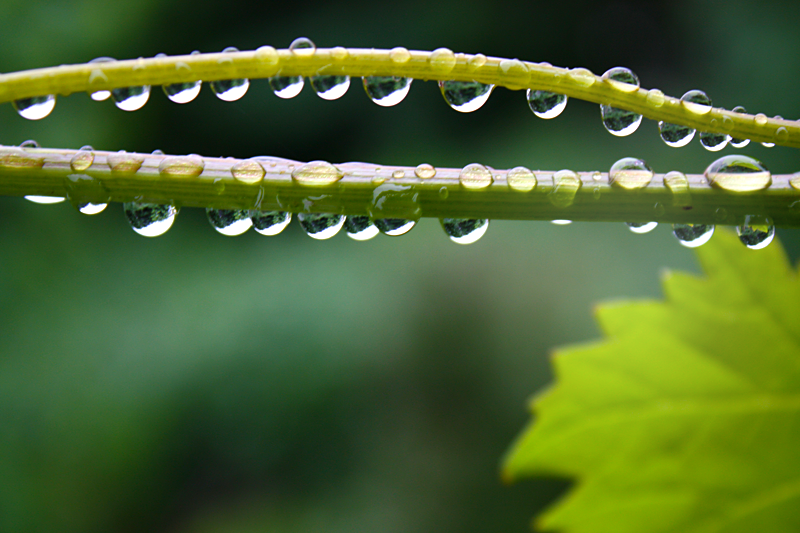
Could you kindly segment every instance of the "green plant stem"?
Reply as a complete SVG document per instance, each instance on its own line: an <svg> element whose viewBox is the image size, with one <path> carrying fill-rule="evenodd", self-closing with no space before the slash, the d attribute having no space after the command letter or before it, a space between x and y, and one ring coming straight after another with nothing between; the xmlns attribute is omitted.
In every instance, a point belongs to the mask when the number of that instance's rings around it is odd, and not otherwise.
<svg viewBox="0 0 800 533"><path fill-rule="evenodd" d="M0 102L9 102L25 98L54 94L62 95L144 85L156 85L241 78L256 79L278 75L287 76L347 75L355 77L368 76L395 76L426 80L443 80L476 81L517 90L530 88L564 94L569 97L632 111L650 119L684 125L705 132L725 133L734 137L800 148L800 122L735 113L717 107L701 115L684 106L678 99L643 89L627 92L583 69L570 70L543 64L476 55L454 54L450 50L420 51L333 48L319 49L307 55L263 46L254 51L190 55L61 66L0 75Z"/></svg>
<svg viewBox="0 0 800 533"><path fill-rule="evenodd" d="M571 220L675 223L742 224L747 214L769 217L776 226L800 227L800 192L789 183L797 175L772 175L772 185L761 192L735 193L713 188L703 175L689 175L689 193L676 195L664 185L663 174L656 174L648 185L642 189L628 190L610 184L607 172L578 172L582 185L570 205L564 206L563 196L554 191L552 171L534 171L538 182L533 190L524 192L510 188L506 179L507 170L494 170L492 185L478 190L464 188L459 179L460 169L437 168L435 177L427 179L417 178L414 167L377 166L365 163L348 163L337 165L344 177L334 183L321 186L302 185L291 176L303 163L281 159L258 159L265 176L253 184L233 178L232 168L242 161L231 158L202 158L202 172L180 174L180 162L187 159L175 156L94 151L91 165L82 170L74 170L70 164L78 151L35 148L0 147L0 196L65 196L74 204L137 201L182 206L271 211L318 212L391 218L474 218L532 220L567 219ZM108 157L127 159L142 164L136 171L111 171ZM164 172L163 167L171 162L177 162L177 175Z"/></svg>

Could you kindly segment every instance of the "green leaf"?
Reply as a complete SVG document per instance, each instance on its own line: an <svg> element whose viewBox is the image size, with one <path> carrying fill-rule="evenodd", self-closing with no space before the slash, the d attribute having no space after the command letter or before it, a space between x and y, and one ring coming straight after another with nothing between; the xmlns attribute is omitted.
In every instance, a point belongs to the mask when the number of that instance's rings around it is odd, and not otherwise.
<svg viewBox="0 0 800 533"><path fill-rule="evenodd" d="M509 480L531 475L554 475L578 478L570 492L537 520L536 527L568 533L675 533L794 532L800 530L800 283L778 242L758 253L745 248L730 231L719 231L711 241L697 252L706 277L667 272L663 280L666 301L619 302L599 306L596 316L607 338L597 343L558 350L553 360L557 384L532 400L535 421L523 432L505 460L504 475Z"/></svg>

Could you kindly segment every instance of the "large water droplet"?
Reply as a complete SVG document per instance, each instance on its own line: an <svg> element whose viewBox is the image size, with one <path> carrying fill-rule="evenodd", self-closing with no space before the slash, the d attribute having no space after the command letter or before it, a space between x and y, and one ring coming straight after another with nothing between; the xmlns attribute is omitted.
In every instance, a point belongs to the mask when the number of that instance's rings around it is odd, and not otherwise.
<svg viewBox="0 0 800 533"><path fill-rule="evenodd" d="M469 82L461 81L439 81L439 86L445 100L454 110L465 113L475 111L485 104L492 92L494 85L485 84L473 81Z"/></svg>
<svg viewBox="0 0 800 533"><path fill-rule="evenodd" d="M647 102L654 107L659 108L666 102L666 98L664 94L661 90L657 89L652 89L647 92L646 99Z"/></svg>
<svg viewBox="0 0 800 533"><path fill-rule="evenodd" d="M150 86L140 86L136 87L130 87L111 89L111 96L117 107L122 110L127 111L135 111L143 107L148 101L150 94Z"/></svg>
<svg viewBox="0 0 800 533"><path fill-rule="evenodd" d="M297 218L302 229L311 237L318 240L326 240L336 235L341 229L345 221L344 215L332 214L298 213Z"/></svg>
<svg viewBox="0 0 800 533"><path fill-rule="evenodd" d="M690 90L681 97L681 103L686 109L695 114L702 115L711 111L712 105L711 99L703 91L697 90Z"/></svg>
<svg viewBox="0 0 800 533"><path fill-rule="evenodd" d="M209 84L212 91L220 100L231 102L235 101L243 97L246 93L249 87L249 79L231 79L229 80L218 80L210 82Z"/></svg>
<svg viewBox="0 0 800 533"><path fill-rule="evenodd" d="M722 133L699 132L699 140L702 146L707 150L713 152L719 151L725 148L730 140L730 135ZM711 120L712 125L716 125L716 119Z"/></svg>
<svg viewBox="0 0 800 533"><path fill-rule="evenodd" d="M194 177L198 176L203 172L205 165L203 158L197 155L190 155L188 156L182 156L166 157L159 163L159 173L167 176L188 177Z"/></svg>
<svg viewBox="0 0 800 533"><path fill-rule="evenodd" d="M305 37L299 37L292 41L289 47L289 49L293 54L301 57L305 57L313 55L316 51L316 47L314 43L309 39Z"/></svg>
<svg viewBox="0 0 800 533"><path fill-rule="evenodd" d="M304 86L304 78L301 76L274 76L269 79L269 83L275 95L283 99L288 99L296 97L302 90Z"/></svg>
<svg viewBox="0 0 800 533"><path fill-rule="evenodd" d="M431 68L438 74L447 74L452 71L456 63L456 57L452 50L445 48L439 48L431 52L428 60Z"/></svg>
<svg viewBox="0 0 800 533"><path fill-rule="evenodd" d="M44 196L28 195L23 198L34 203L45 205L52 204L61 203L67 199L64 197Z"/></svg>
<svg viewBox="0 0 800 533"><path fill-rule="evenodd" d="M527 89L527 99L529 107L536 116L545 119L551 119L560 115L566 107L568 99L566 95L539 90Z"/></svg>
<svg viewBox="0 0 800 533"><path fill-rule="evenodd" d="M96 203L88 203L77 206L78 211L83 214L88 215L93 215L98 214L104 211L108 204L106 203L94 204Z"/></svg>
<svg viewBox="0 0 800 533"><path fill-rule="evenodd" d="M746 146L750 143L750 139L730 138L730 145L736 148L742 148ZM742 106L736 106L731 110L736 113L746 114L746 109Z"/></svg>
<svg viewBox="0 0 800 533"><path fill-rule="evenodd" d="M613 135L621 137L629 135L637 130L642 121L642 115L630 111L612 107L608 105L602 104L600 106L602 122L607 131Z"/></svg>
<svg viewBox="0 0 800 533"><path fill-rule="evenodd" d="M627 222L626 224L630 231L637 234L644 234L650 232L657 227L658 223L653 221L651 222L645 222L639 223Z"/></svg>
<svg viewBox="0 0 800 533"><path fill-rule="evenodd" d="M164 234L172 225L178 212L177 208L173 206L148 203L127 202L123 204L124 212L133 230L139 234L148 237L155 237Z"/></svg>
<svg viewBox="0 0 800 533"><path fill-rule="evenodd" d="M557 207L567 207L573 204L576 194L581 187L582 183L578 175L573 171L565 169L557 172L553 175L553 189L548 196L551 203Z"/></svg>
<svg viewBox="0 0 800 533"><path fill-rule="evenodd" d="M673 224L673 233L682 245L688 248L693 248L698 247L708 242L714 233L714 225L702 224Z"/></svg>
<svg viewBox="0 0 800 533"><path fill-rule="evenodd" d="M265 176L265 170L259 162L253 159L249 159L238 162L231 167L231 173L234 179L249 184L255 184L260 182Z"/></svg>
<svg viewBox="0 0 800 533"><path fill-rule="evenodd" d="M677 148L685 146L693 139L696 130L682 125L667 123L661 120L658 125L661 138L668 146Z"/></svg>
<svg viewBox="0 0 800 533"><path fill-rule="evenodd" d="M691 197L688 178L682 172L674 171L670 171L663 178L664 185L673 193L673 205L681 207L690 206L691 204Z"/></svg>
<svg viewBox="0 0 800 533"><path fill-rule="evenodd" d="M609 180L610 184L628 190L639 189L647 186L650 182L654 174L651 168L642 160L628 157L619 160L613 164L609 171Z"/></svg>
<svg viewBox="0 0 800 533"><path fill-rule="evenodd" d="M162 86L163 90L167 97L174 103L183 104L193 101L198 95L201 89L202 82L198 80L199 81L172 84Z"/></svg>
<svg viewBox="0 0 800 533"><path fill-rule="evenodd" d="M292 177L296 182L302 185L319 186L330 185L340 180L344 175L342 171L330 163L323 161L312 161L293 170Z"/></svg>
<svg viewBox="0 0 800 533"><path fill-rule="evenodd" d="M408 62L411 58L411 54L406 48L402 47L395 47L389 52L390 60L394 63L399 64L403 64Z"/></svg>
<svg viewBox="0 0 800 533"><path fill-rule="evenodd" d="M485 166L475 163L463 167L459 175L459 181L464 188L473 190L482 189L488 187L492 184L493 180L491 172Z"/></svg>
<svg viewBox="0 0 800 533"><path fill-rule="evenodd" d="M144 161L143 157L137 154L121 151L116 153L110 153L107 157L107 163L112 172L117 173L134 173L139 170Z"/></svg>
<svg viewBox="0 0 800 533"><path fill-rule="evenodd" d="M412 78L408 78L388 76L363 77L364 89L371 100L375 103L381 106L386 107L394 106L403 100L409 92Z"/></svg>
<svg viewBox="0 0 800 533"><path fill-rule="evenodd" d="M388 236L399 236L404 234L411 230L417 222L414 220L395 218L386 218L384 219L376 219L374 222L375 226L383 233Z"/></svg>
<svg viewBox="0 0 800 533"><path fill-rule="evenodd" d="M20 116L29 120L39 120L49 115L55 107L56 99L54 95L49 95L45 96L40 96L21 99L14 101L13 104Z"/></svg>
<svg viewBox="0 0 800 533"><path fill-rule="evenodd" d="M766 217L757 217L749 215L745 217L745 223L737 228L737 233L741 242L745 244L748 248L756 250L764 248L771 243L775 235L775 228Z"/></svg>
<svg viewBox="0 0 800 533"><path fill-rule="evenodd" d="M736 192L749 192L761 190L767 188L772 182L771 174L762 163L752 158L742 155L729 155L716 160L706 169L705 175L711 185L724 190Z"/></svg>
<svg viewBox="0 0 800 533"><path fill-rule="evenodd" d="M275 236L282 232L288 225L291 221L293 215L289 212L277 211L251 211L250 215L255 231L262 235L269 236Z"/></svg>
<svg viewBox="0 0 800 533"><path fill-rule="evenodd" d="M357 241L365 241L373 238L379 233L379 229L368 216L349 216L345 222L344 227L347 233L348 237Z"/></svg>
<svg viewBox="0 0 800 533"><path fill-rule="evenodd" d="M250 213L245 210L236 210L218 209L206 208L207 218L214 229L221 234L227 236L237 236L243 234L252 227L253 223L250 217Z"/></svg>
<svg viewBox="0 0 800 533"><path fill-rule="evenodd" d="M325 100L335 100L343 96L349 88L350 84L350 80L349 76L336 76L331 75L327 76L314 76L309 79L312 87L316 94L321 98Z"/></svg>
<svg viewBox="0 0 800 533"><path fill-rule="evenodd" d="M481 238L487 231L489 223L489 219L464 219L447 218L439 220L445 232L453 242L460 244L470 244L475 242Z"/></svg>
<svg viewBox="0 0 800 533"><path fill-rule="evenodd" d="M575 82L579 85L583 87L590 87L596 82L596 78L594 74L589 70L585 68L576 68L568 71L568 76Z"/></svg>
<svg viewBox="0 0 800 533"><path fill-rule="evenodd" d="M64 182L67 193L67 198L73 206L80 212L84 214L91 215L102 212L107 206L110 196L109 192L98 178L84 174L77 173L68 175ZM92 152L84 151L87 154Z"/></svg>
<svg viewBox="0 0 800 533"><path fill-rule="evenodd" d="M538 183L533 172L525 167L516 167L508 171L506 178L509 188L516 191L523 192L528 192L534 189Z"/></svg>
<svg viewBox="0 0 800 533"><path fill-rule="evenodd" d="M414 172L416 177L423 179L429 179L435 177L436 173L436 169L431 165L426 163L422 163L416 167Z"/></svg>
<svg viewBox="0 0 800 533"><path fill-rule="evenodd" d="M70 161L70 167L75 172L82 172L88 169L94 163L94 154L90 146L89 150L82 148L74 154Z"/></svg>
<svg viewBox="0 0 800 533"><path fill-rule="evenodd" d="M603 74L602 79L617 90L625 92L636 92L640 87L640 82L638 76L629 69L624 67L615 67L608 70Z"/></svg>

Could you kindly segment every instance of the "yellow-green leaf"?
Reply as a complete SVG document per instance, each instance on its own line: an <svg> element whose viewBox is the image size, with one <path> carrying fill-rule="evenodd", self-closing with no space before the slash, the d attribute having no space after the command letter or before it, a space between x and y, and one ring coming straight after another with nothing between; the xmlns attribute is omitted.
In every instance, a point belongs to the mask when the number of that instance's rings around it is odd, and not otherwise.
<svg viewBox="0 0 800 533"><path fill-rule="evenodd" d="M778 242L759 252L746 249L730 231L721 231L697 253L706 276L667 272L664 281L665 301L619 302L600 306L596 314L607 339L597 343L558 350L553 361L557 383L532 401L535 418L512 448L504 464L504 476L511 480L530 475L555 475L576 478L570 492L537 520L537 528L573 533L787 533L800 531L800 283Z"/></svg>

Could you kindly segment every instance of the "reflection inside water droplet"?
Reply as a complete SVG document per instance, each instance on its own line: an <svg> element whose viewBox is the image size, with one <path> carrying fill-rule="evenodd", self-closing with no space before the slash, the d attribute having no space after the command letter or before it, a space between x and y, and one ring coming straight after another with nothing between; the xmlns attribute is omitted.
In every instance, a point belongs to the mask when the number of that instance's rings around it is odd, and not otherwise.
<svg viewBox="0 0 800 533"><path fill-rule="evenodd" d="M164 205L148 203L127 202L123 204L124 213L133 230L139 234L148 237L154 237L162 235L172 226L178 211L176 207L169 205Z"/></svg>
<svg viewBox="0 0 800 533"><path fill-rule="evenodd" d="M737 228L737 233L741 242L749 248L754 250L763 249L771 243L775 235L775 228L766 217L757 217L749 215L745 217L745 223Z"/></svg>
<svg viewBox="0 0 800 533"><path fill-rule="evenodd" d="M250 215L255 231L262 235L269 236L275 236L282 232L291 222L292 216L291 212L275 211L251 211Z"/></svg>
<svg viewBox="0 0 800 533"><path fill-rule="evenodd" d="M125 111L135 111L143 107L148 101L150 94L150 86L140 86L136 87L129 87L113 89L110 95L118 108Z"/></svg>
<svg viewBox="0 0 800 533"><path fill-rule="evenodd" d="M209 85L213 93L221 100L228 102L232 102L238 100L244 96L248 90L250 83L248 79L230 79L228 80L218 80L210 82Z"/></svg>
<svg viewBox="0 0 800 533"><path fill-rule="evenodd" d="M698 247L708 242L711 238L714 232L715 226L706 224L673 224L673 233L682 245L688 248L693 248Z"/></svg>
<svg viewBox="0 0 800 533"><path fill-rule="evenodd" d="M13 104L19 115L29 120L39 120L49 115L55 107L56 100L54 95L46 95L15 100Z"/></svg>
<svg viewBox="0 0 800 533"><path fill-rule="evenodd" d="M395 218L386 218L384 219L376 219L374 222L375 226L383 233L388 236L399 236L404 234L411 230L417 222L414 220Z"/></svg>
<svg viewBox="0 0 800 533"><path fill-rule="evenodd" d="M378 105L385 107L394 106L403 100L409 92L412 78L408 78L388 76L363 77L363 82L364 88L369 98Z"/></svg>
<svg viewBox="0 0 800 533"><path fill-rule="evenodd" d="M345 222L344 227L349 238L358 241L365 241L373 238L380 232L378 228L371 220L368 216L349 216Z"/></svg>
<svg viewBox="0 0 800 533"><path fill-rule="evenodd" d="M703 132L699 132L699 139L702 146L706 149L712 152L720 151L726 147L731 137L726 134Z"/></svg>
<svg viewBox="0 0 800 533"><path fill-rule="evenodd" d="M300 213L296 216L302 229L311 237L318 240L324 240L334 237L341 229L345 221L344 215L332 214Z"/></svg>
<svg viewBox="0 0 800 533"><path fill-rule="evenodd" d="M248 211L244 210L237 210L217 209L207 208L206 212L209 222L216 231L225 236L237 236L246 232L253 224Z"/></svg>
<svg viewBox="0 0 800 533"><path fill-rule="evenodd" d="M316 45L309 39L305 37L299 37L292 41L288 49L294 54L298 56L310 56L314 54L316 50Z"/></svg>
<svg viewBox="0 0 800 533"><path fill-rule="evenodd" d="M198 81L165 85L162 87L165 94L171 102L183 104L193 101L198 95L201 89L202 82L198 80Z"/></svg>
<svg viewBox="0 0 800 533"><path fill-rule="evenodd" d="M466 219L444 218L440 222L445 232L452 241L459 244L470 244L475 242L481 238L487 231L489 223L489 219Z"/></svg>
<svg viewBox="0 0 800 533"><path fill-rule="evenodd" d="M654 174L652 170L643 160L628 157L619 160L613 164L609 171L609 184L625 189L631 190L646 187L650 182Z"/></svg>
<svg viewBox="0 0 800 533"><path fill-rule="evenodd" d="M490 96L494 86L473 81L469 82L459 81L439 81L439 86L445 100L454 110L465 113L475 111L484 105Z"/></svg>
<svg viewBox="0 0 800 533"><path fill-rule="evenodd" d="M288 77L284 76L274 76L269 79L269 83L275 95L283 99L288 99L296 97L302 90L304 86L304 78L301 76L292 76Z"/></svg>
<svg viewBox="0 0 800 533"><path fill-rule="evenodd" d="M325 100L335 100L343 96L349 88L350 84L350 76L314 76L309 79L312 88L319 97Z"/></svg>
<svg viewBox="0 0 800 533"><path fill-rule="evenodd" d="M544 91L527 89L527 98L528 104L532 112L538 117L544 119L551 119L560 115L566 107L568 99L566 95Z"/></svg>
<svg viewBox="0 0 800 533"><path fill-rule="evenodd" d="M657 227L658 223L653 221L654 222L647 222L637 223L627 222L626 224L630 231L637 234L644 234L650 232Z"/></svg>
<svg viewBox="0 0 800 533"><path fill-rule="evenodd" d="M66 197L43 196L32 195L23 196L25 199L34 203L45 205L52 204L60 203L66 200Z"/></svg>
<svg viewBox="0 0 800 533"><path fill-rule="evenodd" d="M642 115L638 114L634 112L612 107L607 105L600 105L601 115L603 125L607 131L613 135L621 137L629 135L637 130L642 121Z"/></svg>
<svg viewBox="0 0 800 533"><path fill-rule="evenodd" d="M735 192L752 192L767 188L772 182L771 174L761 162L746 156L737 154L722 157L713 162L705 171L705 176L713 187Z"/></svg>

